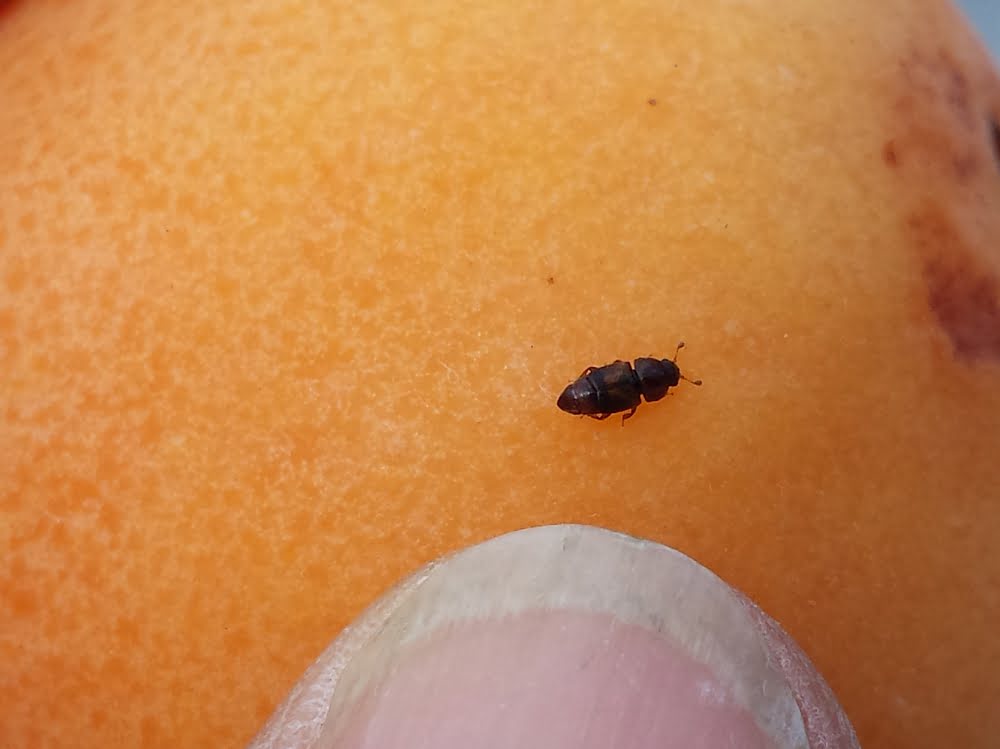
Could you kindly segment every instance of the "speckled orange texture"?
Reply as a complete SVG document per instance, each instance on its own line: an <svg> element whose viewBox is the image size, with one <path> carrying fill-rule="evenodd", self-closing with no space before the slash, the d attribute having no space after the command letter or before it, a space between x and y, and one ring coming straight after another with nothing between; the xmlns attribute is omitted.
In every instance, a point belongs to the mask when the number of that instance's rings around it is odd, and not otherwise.
<svg viewBox="0 0 1000 749"><path fill-rule="evenodd" d="M247 741L306 665L351 617L395 580L435 556L504 531L545 522L594 522L679 547L748 592L795 635L832 682L866 746L987 748L1000 732L1000 556L1000 362L988 330L997 302L1000 172L991 149L989 117L1000 118L1000 82L953 12L929 0L740 3L564 2L465 3L219 2L201 4L10 1L0 9L0 747L238 746ZM671 350L683 338L682 367L706 381L641 410L626 426L577 420L555 410L557 392L585 366Z"/></svg>

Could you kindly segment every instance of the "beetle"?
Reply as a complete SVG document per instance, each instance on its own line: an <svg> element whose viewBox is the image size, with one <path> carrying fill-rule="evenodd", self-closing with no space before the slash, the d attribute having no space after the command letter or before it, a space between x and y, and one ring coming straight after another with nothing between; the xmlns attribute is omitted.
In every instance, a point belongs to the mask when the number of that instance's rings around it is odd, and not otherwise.
<svg viewBox="0 0 1000 749"><path fill-rule="evenodd" d="M622 423L633 415L644 398L646 402L658 401L666 395L670 387L677 386L682 379L700 387L702 380L690 380L682 374L676 362L678 352L685 346L683 341L677 345L673 359L659 359L648 357L637 358L634 363L618 360L610 364L598 367L589 367L573 382L564 389L557 402L559 408L568 413L603 420L615 413L627 411L622 417Z"/></svg>

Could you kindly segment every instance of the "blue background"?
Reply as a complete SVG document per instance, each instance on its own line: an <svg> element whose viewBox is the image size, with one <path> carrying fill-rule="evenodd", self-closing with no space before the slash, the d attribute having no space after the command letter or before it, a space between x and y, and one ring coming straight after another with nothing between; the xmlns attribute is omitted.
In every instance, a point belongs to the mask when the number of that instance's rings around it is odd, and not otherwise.
<svg viewBox="0 0 1000 749"><path fill-rule="evenodd" d="M977 28L980 34L986 41L991 50L995 60L1000 64L1000 0L957 0L959 5Z"/></svg>

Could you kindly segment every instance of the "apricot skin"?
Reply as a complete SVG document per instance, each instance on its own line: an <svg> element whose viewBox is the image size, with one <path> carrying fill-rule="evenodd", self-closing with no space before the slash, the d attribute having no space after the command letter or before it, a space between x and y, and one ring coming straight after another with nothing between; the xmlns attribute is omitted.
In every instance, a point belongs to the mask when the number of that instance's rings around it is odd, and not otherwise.
<svg viewBox="0 0 1000 749"><path fill-rule="evenodd" d="M489 4L218 1L193 8L158 0L117 6L84 0L0 4L0 668L0 746L237 746L246 742L325 643L393 582L436 556L521 526L568 522L597 524L658 540L689 554L753 597L801 643L838 694L864 745L887 747L990 746L1000 732L1000 554L1000 170L996 148L1000 78L956 11L936 0L649 3L638 0ZM684 339L683 372L705 381L641 409L627 424L576 419L556 409L556 396L585 366L670 352Z"/></svg>

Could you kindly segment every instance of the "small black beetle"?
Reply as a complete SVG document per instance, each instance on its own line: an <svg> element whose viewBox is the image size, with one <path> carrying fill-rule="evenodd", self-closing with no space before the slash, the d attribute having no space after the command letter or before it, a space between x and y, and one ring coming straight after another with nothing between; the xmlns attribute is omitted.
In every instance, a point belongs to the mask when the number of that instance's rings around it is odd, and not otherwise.
<svg viewBox="0 0 1000 749"><path fill-rule="evenodd" d="M618 360L611 364L599 367L589 367L572 383L566 387L558 399L557 406L562 410L571 414L588 416L602 421L615 413L628 411L622 418L622 423L633 415L642 401L641 395L648 402L660 400L666 395L669 388L678 385L681 378L695 385L702 385L701 380L690 380L681 373L676 363L677 354L685 343L679 342L673 359L637 358L633 365L626 361Z"/></svg>

